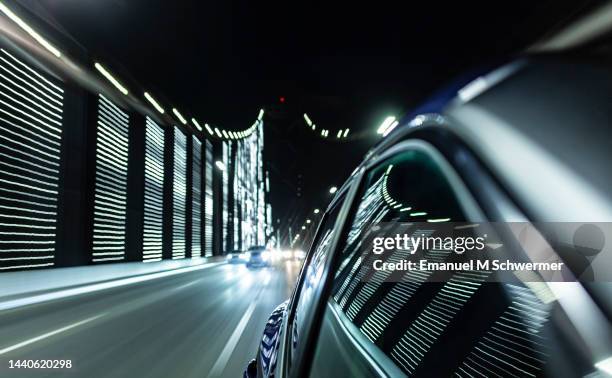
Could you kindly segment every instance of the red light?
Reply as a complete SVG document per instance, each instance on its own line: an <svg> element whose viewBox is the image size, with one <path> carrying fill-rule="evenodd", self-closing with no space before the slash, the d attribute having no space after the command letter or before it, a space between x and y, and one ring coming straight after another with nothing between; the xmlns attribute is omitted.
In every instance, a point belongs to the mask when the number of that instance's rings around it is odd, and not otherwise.
<svg viewBox="0 0 612 378"><path fill-rule="evenodd" d="M283 103L285 102L285 97L283 96L282 95L279 99L280 102Z"/></svg>

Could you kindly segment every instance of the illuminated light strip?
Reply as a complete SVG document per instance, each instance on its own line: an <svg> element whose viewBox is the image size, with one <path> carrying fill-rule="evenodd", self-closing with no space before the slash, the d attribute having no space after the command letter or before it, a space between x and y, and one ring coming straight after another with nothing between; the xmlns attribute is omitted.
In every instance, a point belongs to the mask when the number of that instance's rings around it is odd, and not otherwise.
<svg viewBox="0 0 612 378"><path fill-rule="evenodd" d="M186 243L185 229L186 227L186 204L187 184L186 180L187 172L187 159L186 155L187 139L186 135L182 133L178 127L174 127L174 136L173 187L173 209L172 257L174 259L185 257Z"/></svg>
<svg viewBox="0 0 612 378"><path fill-rule="evenodd" d="M429 223L433 223L448 222L452 219L450 218L439 218L435 219L427 219L428 224Z"/></svg>
<svg viewBox="0 0 612 378"><path fill-rule="evenodd" d="M337 134L337 138L340 139L342 136L343 131L342 130L338 130Z"/></svg>
<svg viewBox="0 0 612 378"><path fill-rule="evenodd" d="M173 108L172 110L174 114L184 126L185 125L187 124L187 121L182 115L176 108Z"/></svg>
<svg viewBox="0 0 612 378"><path fill-rule="evenodd" d="M193 119L192 117L192 123L196 126L197 130L201 132L202 131L202 127L201 126L194 117Z"/></svg>
<svg viewBox="0 0 612 378"><path fill-rule="evenodd" d="M220 138L224 137L223 136L217 127L215 127L214 130L218 137Z"/></svg>
<svg viewBox="0 0 612 378"><path fill-rule="evenodd" d="M306 113L304 113L303 116L308 126L312 126L313 124L312 122Z"/></svg>
<svg viewBox="0 0 612 378"><path fill-rule="evenodd" d="M161 106L148 92L144 92L144 96L154 107L159 113L164 114L165 112L165 111Z"/></svg>
<svg viewBox="0 0 612 378"><path fill-rule="evenodd" d="M229 138L229 137L226 131L224 130L222 130L222 133L223 135L226 139Z"/></svg>
<svg viewBox="0 0 612 378"><path fill-rule="evenodd" d="M264 113L264 109L260 109L257 120L260 121L263 119Z"/></svg>
<svg viewBox="0 0 612 378"><path fill-rule="evenodd" d="M349 129L348 127L347 130L346 128L342 137L345 138L348 136L350 130Z"/></svg>
<svg viewBox="0 0 612 378"><path fill-rule="evenodd" d="M0 10L10 19L14 22L27 33L35 40L51 53L58 58L62 56L61 52L39 34L17 15L2 2L0 0Z"/></svg>
<svg viewBox="0 0 612 378"><path fill-rule="evenodd" d="M427 214L427 212L414 212L409 214L411 215L409 216L426 216Z"/></svg>
<svg viewBox="0 0 612 378"><path fill-rule="evenodd" d="M116 79L110 73L107 69L100 64L101 63L96 62L94 65L95 68L110 82L124 95L128 95L128 90Z"/></svg>
<svg viewBox="0 0 612 378"><path fill-rule="evenodd" d="M52 259L55 257L52 255L46 255L44 256L34 256L18 257L0 258L0 261L14 261L33 260L37 260Z"/></svg>
<svg viewBox="0 0 612 378"><path fill-rule="evenodd" d="M11 206L4 206L0 205L0 209L7 209L12 210L23 211L41 214L50 215L56 215L58 214L54 211L44 211L31 209L27 209Z"/></svg>

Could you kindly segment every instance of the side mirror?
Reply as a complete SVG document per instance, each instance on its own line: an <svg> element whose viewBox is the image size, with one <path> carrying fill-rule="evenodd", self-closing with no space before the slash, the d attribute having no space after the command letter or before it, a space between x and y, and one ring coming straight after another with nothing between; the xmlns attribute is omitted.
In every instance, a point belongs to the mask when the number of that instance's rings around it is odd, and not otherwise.
<svg viewBox="0 0 612 378"><path fill-rule="evenodd" d="M243 378L256 378L257 376L257 363L255 359L252 359L248 364L246 370L244 371Z"/></svg>

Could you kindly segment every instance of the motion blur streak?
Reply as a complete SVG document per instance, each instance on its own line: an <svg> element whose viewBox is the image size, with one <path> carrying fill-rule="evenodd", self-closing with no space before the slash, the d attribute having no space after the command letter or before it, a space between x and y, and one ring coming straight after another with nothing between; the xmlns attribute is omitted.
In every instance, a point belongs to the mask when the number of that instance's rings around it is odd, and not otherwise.
<svg viewBox="0 0 612 378"><path fill-rule="evenodd" d="M209 372L226 377L240 376L246 363L251 359L258 346L263 328L271 311L288 296L298 274L301 262L291 261L260 270L249 270L243 265L216 265L206 269L195 270L108 289L7 310L0 311L0 350L6 351L2 359L71 359L74 367L63 372L68 376L96 377L101 376L124 377L145 375L149 377L203 377ZM0 365L0 376L27 376L28 371L8 370L8 364Z"/></svg>
<svg viewBox="0 0 612 378"><path fill-rule="evenodd" d="M206 263L206 264L155 273L122 279L75 288L56 291L49 293L29 296L3 302L0 302L0 310L6 310L38 303L70 297L82 294L90 293L98 291L151 280L155 279L207 268L220 264L218 263Z"/></svg>

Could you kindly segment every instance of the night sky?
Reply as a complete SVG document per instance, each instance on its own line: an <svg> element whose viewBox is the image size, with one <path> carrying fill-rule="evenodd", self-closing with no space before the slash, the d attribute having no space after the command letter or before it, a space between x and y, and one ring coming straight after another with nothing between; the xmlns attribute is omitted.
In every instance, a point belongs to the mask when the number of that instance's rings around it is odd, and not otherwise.
<svg viewBox="0 0 612 378"><path fill-rule="evenodd" d="M38 0L57 21L92 54L124 68L137 81L160 98L168 99L183 112L204 122L230 129L243 129L251 125L262 107L267 111L265 121L267 169L271 172L272 209L283 225L300 226L314 207L324 208L330 199L327 189L332 185L340 186L366 152L379 139L374 132L385 116L405 114L454 77L468 69L511 58L552 28L593 3L584 1L492 1L481 3L460 1L394 2L342 2L154 0ZM306 127L302 117L306 111L319 128L330 129L330 138L324 142ZM338 129L351 128L350 139L341 143L334 141Z"/></svg>

